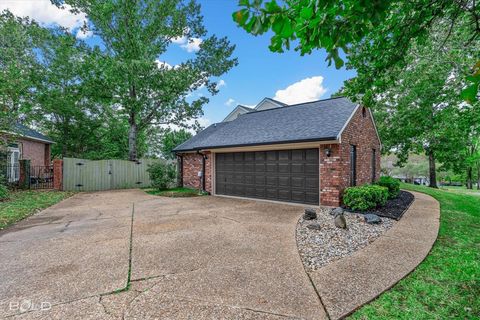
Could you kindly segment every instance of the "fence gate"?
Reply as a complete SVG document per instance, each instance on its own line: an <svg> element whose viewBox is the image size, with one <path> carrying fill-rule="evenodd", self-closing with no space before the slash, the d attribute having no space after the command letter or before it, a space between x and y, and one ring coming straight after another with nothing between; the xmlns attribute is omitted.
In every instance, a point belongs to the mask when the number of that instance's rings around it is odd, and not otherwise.
<svg viewBox="0 0 480 320"><path fill-rule="evenodd" d="M147 170L150 165L161 160L153 159L142 159L137 161L115 160L99 160L97 161L73 158L63 158L63 189L69 191L94 191L145 187L149 187L151 183Z"/></svg>

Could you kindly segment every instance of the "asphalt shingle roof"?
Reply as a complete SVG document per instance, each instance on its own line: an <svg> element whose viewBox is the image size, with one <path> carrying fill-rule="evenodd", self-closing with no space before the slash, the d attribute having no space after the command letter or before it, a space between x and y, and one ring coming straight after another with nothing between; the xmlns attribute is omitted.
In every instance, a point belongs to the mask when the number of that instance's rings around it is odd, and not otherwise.
<svg viewBox="0 0 480 320"><path fill-rule="evenodd" d="M239 146L270 144L308 141L335 140L357 106L347 98L340 97L259 111L254 111L241 115L236 119L229 122L213 124L173 150L176 152Z"/></svg>
<svg viewBox="0 0 480 320"><path fill-rule="evenodd" d="M49 137L44 135L39 132L21 124L17 123L15 125L15 129L16 133L24 137L45 141L47 143L55 143Z"/></svg>

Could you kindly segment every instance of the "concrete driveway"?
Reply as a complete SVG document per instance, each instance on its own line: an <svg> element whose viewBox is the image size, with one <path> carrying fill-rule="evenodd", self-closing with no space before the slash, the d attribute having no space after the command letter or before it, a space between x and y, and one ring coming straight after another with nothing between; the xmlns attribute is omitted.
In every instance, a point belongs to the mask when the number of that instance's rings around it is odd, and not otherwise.
<svg viewBox="0 0 480 320"><path fill-rule="evenodd" d="M304 207L215 197L181 198L174 199L150 196L139 190L118 191L78 194L0 233L0 316L24 319L117 319L121 318L132 319L277 319L294 318L325 319L326 315L319 298L303 268L295 243L295 225Z"/></svg>

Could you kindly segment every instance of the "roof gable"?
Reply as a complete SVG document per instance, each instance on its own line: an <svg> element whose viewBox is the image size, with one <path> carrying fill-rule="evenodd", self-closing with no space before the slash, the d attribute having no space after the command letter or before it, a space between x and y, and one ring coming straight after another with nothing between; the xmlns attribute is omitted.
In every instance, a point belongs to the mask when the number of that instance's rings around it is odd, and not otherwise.
<svg viewBox="0 0 480 320"><path fill-rule="evenodd" d="M222 122L226 122L235 120L239 115L247 113L252 111L253 109L250 108L242 105L237 105L224 119Z"/></svg>
<svg viewBox="0 0 480 320"><path fill-rule="evenodd" d="M256 111L268 110L270 109L282 107L287 106L287 105L283 103L273 99L269 98L264 98L260 103L259 102L255 108Z"/></svg>
<svg viewBox="0 0 480 320"><path fill-rule="evenodd" d="M44 135L41 133L26 126L16 122L15 127L15 133L25 138L36 140L44 142L48 144L50 144L55 143L48 136Z"/></svg>
<svg viewBox="0 0 480 320"><path fill-rule="evenodd" d="M174 151L187 151L214 148L240 146L285 143L308 141L337 140L342 129L349 120L357 105L346 98L341 97L311 102L259 111L253 111L245 114L232 121L210 126L196 136L177 147Z"/></svg>

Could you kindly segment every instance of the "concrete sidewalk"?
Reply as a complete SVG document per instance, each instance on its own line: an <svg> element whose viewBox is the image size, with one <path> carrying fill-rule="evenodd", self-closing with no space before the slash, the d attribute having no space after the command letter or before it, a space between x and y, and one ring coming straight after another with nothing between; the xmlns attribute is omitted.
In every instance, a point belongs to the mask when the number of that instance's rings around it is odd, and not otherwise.
<svg viewBox="0 0 480 320"><path fill-rule="evenodd" d="M416 268L429 253L437 237L439 226L440 209L439 204L435 199L422 193L412 192L416 199L401 219L389 230L382 236L366 247L349 256L334 262L316 271L310 273L311 278L331 319L339 319L349 314L362 305L372 300L390 288Z"/></svg>

